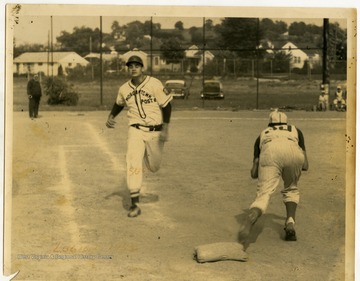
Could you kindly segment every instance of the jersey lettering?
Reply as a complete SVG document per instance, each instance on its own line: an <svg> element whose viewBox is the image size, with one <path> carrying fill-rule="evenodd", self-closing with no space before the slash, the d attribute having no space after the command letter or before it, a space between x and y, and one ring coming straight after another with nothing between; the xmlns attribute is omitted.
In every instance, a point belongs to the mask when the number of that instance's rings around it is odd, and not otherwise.
<svg viewBox="0 0 360 281"><path fill-rule="evenodd" d="M298 142L298 135L297 131L295 127L290 125L274 125L276 126L269 127L264 130L260 135L260 148L265 144L274 140L288 140L296 142Z"/></svg>
<svg viewBox="0 0 360 281"><path fill-rule="evenodd" d="M124 84L119 89L117 99L116 101L118 105L128 106L129 110L128 109L129 124L137 123L147 125L156 125L162 123L162 119L161 108L167 105L172 100L172 96L167 96L163 91L164 88L162 84L158 79L147 76L141 84L137 86L134 85L131 80Z"/></svg>
<svg viewBox="0 0 360 281"><path fill-rule="evenodd" d="M144 110L141 97L139 91L135 96L135 102L138 109L139 114L142 119L145 119L146 118L146 114Z"/></svg>

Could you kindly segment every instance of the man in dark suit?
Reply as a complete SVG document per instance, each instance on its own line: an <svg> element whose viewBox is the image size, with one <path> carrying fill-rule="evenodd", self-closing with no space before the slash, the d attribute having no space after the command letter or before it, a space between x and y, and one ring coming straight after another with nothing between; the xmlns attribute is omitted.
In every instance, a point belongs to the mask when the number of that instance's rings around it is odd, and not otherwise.
<svg viewBox="0 0 360 281"><path fill-rule="evenodd" d="M39 75L35 74L32 79L30 79L27 85L27 93L29 100L29 115L31 119L36 118L38 117L38 113L40 100L42 95L42 91L38 76Z"/></svg>

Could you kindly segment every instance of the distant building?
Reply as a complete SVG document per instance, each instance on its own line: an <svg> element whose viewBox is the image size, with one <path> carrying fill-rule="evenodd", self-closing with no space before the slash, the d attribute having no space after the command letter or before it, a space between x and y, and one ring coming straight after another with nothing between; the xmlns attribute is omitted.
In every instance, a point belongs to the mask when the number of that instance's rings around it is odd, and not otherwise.
<svg viewBox="0 0 360 281"><path fill-rule="evenodd" d="M18 75L25 74L33 74L43 72L45 75L50 76L52 75L57 76L60 70L66 75L66 69L76 67L77 65L86 66L89 62L76 53L74 52L52 52L54 53L46 52L26 52L17 57L13 61L13 73Z"/></svg>
<svg viewBox="0 0 360 281"><path fill-rule="evenodd" d="M318 50L316 50L316 47L308 46L298 46L291 42L286 42L285 45L283 41L275 42L271 42L265 39L258 47L262 49L266 49L266 58L270 58L274 55L274 50L281 51L288 55L291 55L291 59L290 64L291 69L297 68L302 69L304 66L306 60L309 64L312 69L315 63L319 63L321 58Z"/></svg>
<svg viewBox="0 0 360 281"><path fill-rule="evenodd" d="M315 51L311 49L307 50L303 48L300 48L294 44L290 42L287 42L286 44L282 46L282 48L286 54L290 54L292 58L291 64L291 68L297 68L301 69L304 67L305 61L308 61L310 68L312 68L315 62L320 60L320 55Z"/></svg>
<svg viewBox="0 0 360 281"><path fill-rule="evenodd" d="M112 52L110 53L103 53L102 55L102 59L105 61L111 61L115 59L123 60L122 55L120 55L116 52ZM100 53L92 53L94 52L90 53L84 57L87 61L91 62L93 60L100 60Z"/></svg>
<svg viewBox="0 0 360 281"><path fill-rule="evenodd" d="M205 65L214 59L214 54L207 50L204 52L197 47L196 45L191 45L185 52L185 59L189 62L188 64L189 68L194 67L196 67L199 71L201 70L204 63L205 63ZM190 69L186 70L189 71Z"/></svg>

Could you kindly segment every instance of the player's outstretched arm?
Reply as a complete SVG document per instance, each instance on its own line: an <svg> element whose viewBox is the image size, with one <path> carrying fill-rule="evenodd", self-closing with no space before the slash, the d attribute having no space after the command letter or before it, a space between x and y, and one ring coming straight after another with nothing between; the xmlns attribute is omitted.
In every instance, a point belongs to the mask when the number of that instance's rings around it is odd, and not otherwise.
<svg viewBox="0 0 360 281"><path fill-rule="evenodd" d="M160 141L164 141L162 142L168 141L169 133L168 134L169 129L169 125L172 109L171 105L169 102L163 109L162 107L163 123L163 127L160 136Z"/></svg>
<svg viewBox="0 0 360 281"><path fill-rule="evenodd" d="M107 120L106 125L109 128L114 128L116 123L115 118L122 110L125 107L121 106L120 106L116 103L114 103L113 107L109 115Z"/></svg>
<svg viewBox="0 0 360 281"><path fill-rule="evenodd" d="M259 158L254 158L253 163L253 165L251 171L251 176L253 179L257 179L258 177L259 160Z"/></svg>
<svg viewBox="0 0 360 281"><path fill-rule="evenodd" d="M309 167L309 165L306 151L304 149L303 153L304 151L304 158L305 158L302 168L303 171L307 171Z"/></svg>

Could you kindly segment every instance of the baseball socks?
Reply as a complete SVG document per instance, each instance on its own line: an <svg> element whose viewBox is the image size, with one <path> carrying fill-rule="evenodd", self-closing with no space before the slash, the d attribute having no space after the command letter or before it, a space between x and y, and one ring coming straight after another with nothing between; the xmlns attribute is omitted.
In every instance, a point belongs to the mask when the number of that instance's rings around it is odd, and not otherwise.
<svg viewBox="0 0 360 281"><path fill-rule="evenodd" d="M137 194L131 194L131 206L128 213L128 217L136 217L141 214L141 210L138 206L139 200L139 193L135 193Z"/></svg>
<svg viewBox="0 0 360 281"><path fill-rule="evenodd" d="M296 232L294 227L295 223L295 216L296 212L297 204L293 202L286 202L285 205L286 206L287 218L285 224L285 229L284 227L285 233L285 240L288 241L297 241L297 239Z"/></svg>
<svg viewBox="0 0 360 281"><path fill-rule="evenodd" d="M260 216L262 215L262 211L258 208L254 207L254 208L249 209L245 219L240 226L239 234L239 238L242 242L242 240L246 240L250 233L252 227Z"/></svg>

